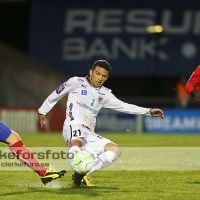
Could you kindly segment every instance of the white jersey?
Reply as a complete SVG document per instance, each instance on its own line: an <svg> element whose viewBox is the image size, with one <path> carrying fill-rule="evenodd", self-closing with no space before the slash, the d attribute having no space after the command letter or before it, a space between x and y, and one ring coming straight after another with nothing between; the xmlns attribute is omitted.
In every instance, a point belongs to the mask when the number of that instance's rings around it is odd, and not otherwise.
<svg viewBox="0 0 200 200"><path fill-rule="evenodd" d="M131 114L141 114L150 115L150 108L145 108L141 107L131 104L125 103L114 96L111 92L111 90L103 86L96 88L90 83L87 77L72 77L67 81L63 83L63 84L50 94L39 109L38 112L41 114L46 115L61 98L68 94L67 106L66 111L66 118L64 126L75 124L81 124L89 127L93 132L96 124L96 118L101 108L109 108L121 112Z"/></svg>

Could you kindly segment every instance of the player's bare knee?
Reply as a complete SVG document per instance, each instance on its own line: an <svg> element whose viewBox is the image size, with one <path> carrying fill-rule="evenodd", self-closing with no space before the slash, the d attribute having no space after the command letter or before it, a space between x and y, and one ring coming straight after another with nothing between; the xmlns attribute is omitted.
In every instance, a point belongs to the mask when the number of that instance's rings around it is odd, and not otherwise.
<svg viewBox="0 0 200 200"><path fill-rule="evenodd" d="M104 150L106 151L110 150L108 151L111 151L117 155L115 156L119 157L121 154L121 148L117 145L113 143L109 143L105 145Z"/></svg>
<svg viewBox="0 0 200 200"><path fill-rule="evenodd" d="M82 140L80 139L75 139L70 142L70 147L75 146L81 147L82 145Z"/></svg>
<svg viewBox="0 0 200 200"><path fill-rule="evenodd" d="M9 145L7 146L10 146L17 142L21 140L20 136L15 132L13 130L10 135L5 142L7 144Z"/></svg>
<svg viewBox="0 0 200 200"><path fill-rule="evenodd" d="M118 158L121 154L121 148L118 146L116 146L114 150L114 152L117 156Z"/></svg>

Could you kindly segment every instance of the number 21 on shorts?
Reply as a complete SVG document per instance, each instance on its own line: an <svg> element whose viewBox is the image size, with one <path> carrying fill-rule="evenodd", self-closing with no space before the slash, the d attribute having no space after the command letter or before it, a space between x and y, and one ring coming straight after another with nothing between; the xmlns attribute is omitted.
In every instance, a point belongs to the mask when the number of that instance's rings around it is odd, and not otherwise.
<svg viewBox="0 0 200 200"><path fill-rule="evenodd" d="M81 135L81 130L79 128L78 130L74 130L72 131L73 137L80 137Z"/></svg>

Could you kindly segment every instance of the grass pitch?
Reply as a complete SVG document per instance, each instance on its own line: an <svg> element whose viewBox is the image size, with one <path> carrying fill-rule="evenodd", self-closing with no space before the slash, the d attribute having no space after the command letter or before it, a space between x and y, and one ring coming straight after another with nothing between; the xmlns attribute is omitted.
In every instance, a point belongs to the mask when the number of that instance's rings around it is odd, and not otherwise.
<svg viewBox="0 0 200 200"><path fill-rule="evenodd" d="M53 181L47 185L43 186L37 174L32 171L4 171L0 170L0 199L16 199L40 199L51 200L56 199L60 200L65 199L75 200L92 199L112 200L131 199L141 200L145 199L166 200L174 200L178 199L185 200L195 200L200 199L200 171L185 171L181 170L177 171L137 171L133 170L121 171L98 171L93 173L92 176L95 187L90 188L86 187L74 187L71 181L71 171L67 172L67 175L61 179ZM200 147L200 135L139 135L123 133L119 134L101 134L110 139L118 144L122 147ZM21 134L21 137L27 147L65 147L65 143L61 134ZM0 144L0 147L5 147L5 144Z"/></svg>

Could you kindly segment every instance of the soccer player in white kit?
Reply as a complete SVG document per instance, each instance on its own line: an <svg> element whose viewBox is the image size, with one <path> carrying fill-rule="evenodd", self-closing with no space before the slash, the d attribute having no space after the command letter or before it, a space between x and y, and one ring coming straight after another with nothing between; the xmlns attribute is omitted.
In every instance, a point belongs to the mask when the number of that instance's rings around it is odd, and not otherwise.
<svg viewBox="0 0 200 200"><path fill-rule="evenodd" d="M98 60L93 65L89 72L89 75L85 77L73 77L66 81L49 95L38 110L38 115L41 127L45 124L45 116L61 98L68 94L66 117L63 128L63 136L69 148L69 153L75 153L82 150L86 150L95 156L94 168L88 173L107 167L119 157L121 153L120 147L113 142L95 133L94 131L96 123L96 118L101 108L109 108L121 112L131 114L137 114L157 116L163 118L164 118L164 114L162 110L157 108L149 109L151 108L145 108L123 102L118 99L112 94L111 90L103 86L104 82L108 79L111 68L110 64L104 60ZM75 185L79 185L83 184L87 186L92 186L88 177L88 175L83 176L74 172L72 178Z"/></svg>

